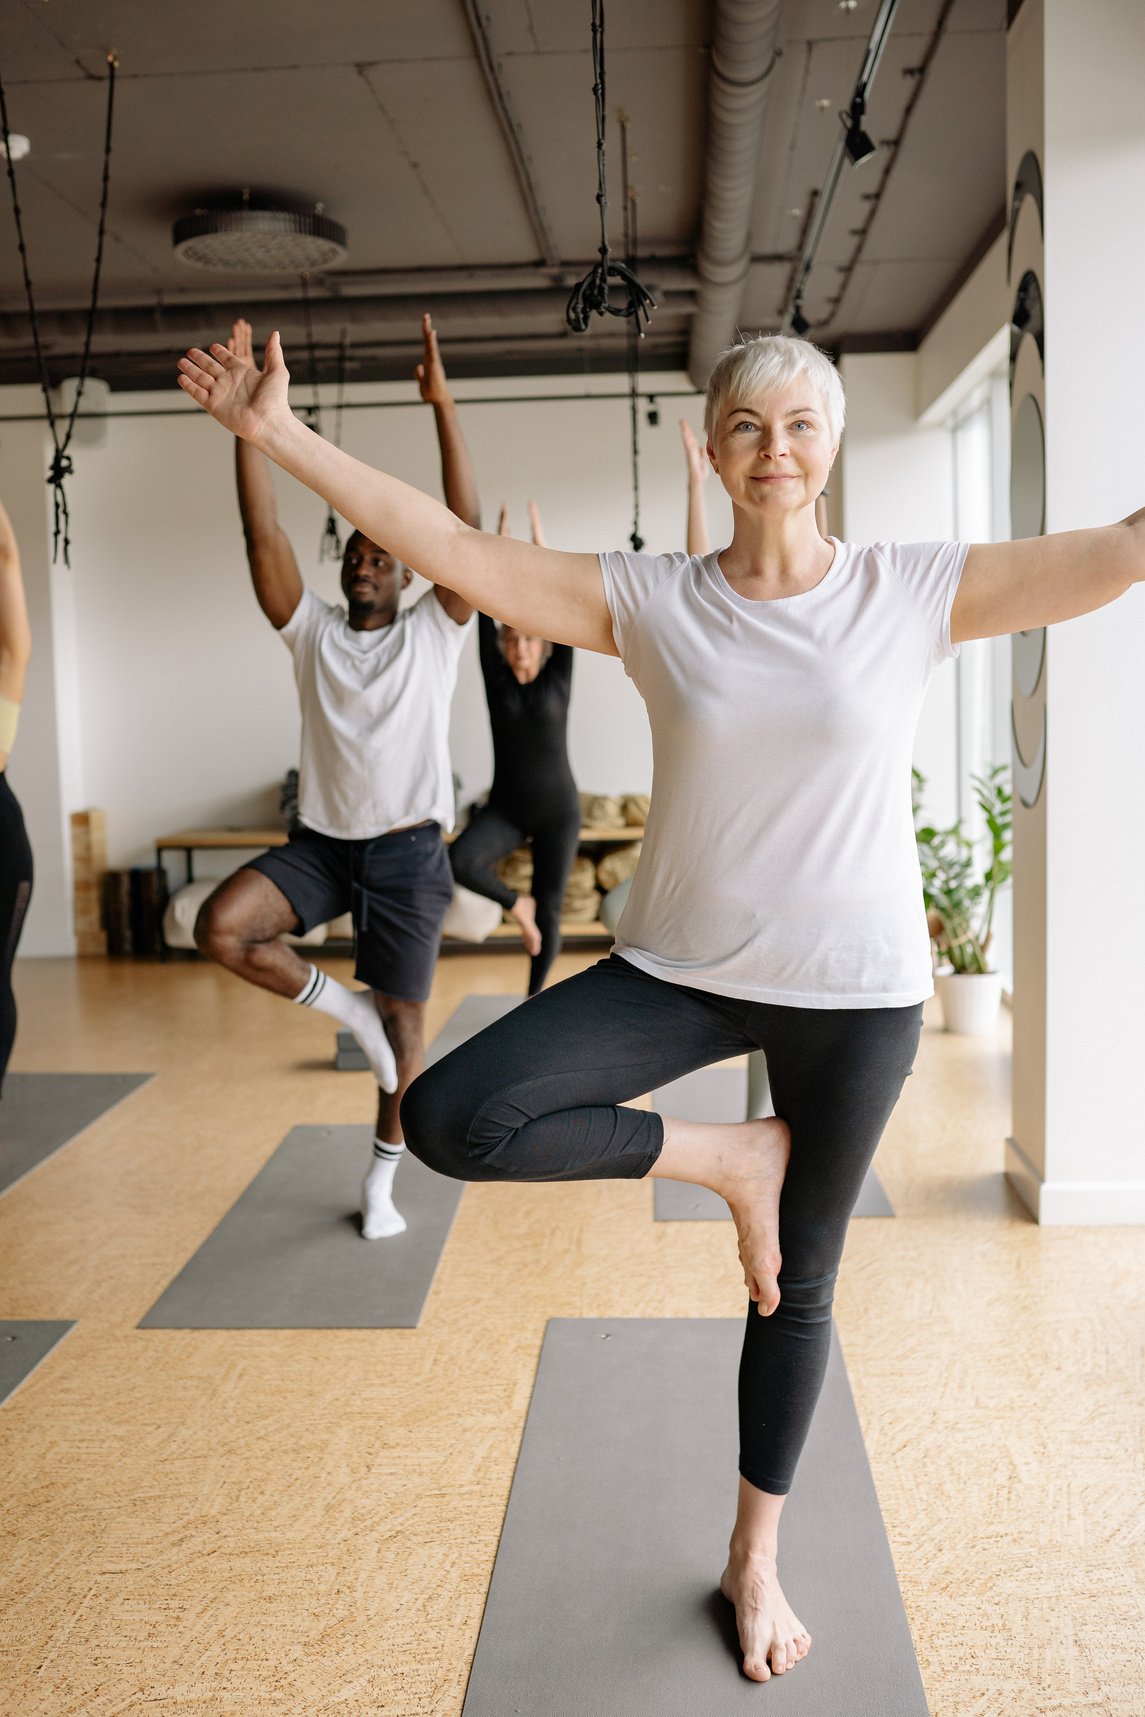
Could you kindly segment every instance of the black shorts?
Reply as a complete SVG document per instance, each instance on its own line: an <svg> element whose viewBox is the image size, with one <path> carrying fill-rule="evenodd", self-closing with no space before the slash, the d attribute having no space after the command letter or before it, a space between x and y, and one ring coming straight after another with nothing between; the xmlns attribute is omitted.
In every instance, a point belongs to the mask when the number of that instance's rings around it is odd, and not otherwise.
<svg viewBox="0 0 1145 1717"><path fill-rule="evenodd" d="M353 916L356 948L355 976L371 989L398 999L422 1002L428 998L440 943L441 928L452 897L451 869L437 822L361 840L340 840L305 828L291 834L288 845L266 852L246 866L268 877L293 907L303 933L351 910Z"/></svg>

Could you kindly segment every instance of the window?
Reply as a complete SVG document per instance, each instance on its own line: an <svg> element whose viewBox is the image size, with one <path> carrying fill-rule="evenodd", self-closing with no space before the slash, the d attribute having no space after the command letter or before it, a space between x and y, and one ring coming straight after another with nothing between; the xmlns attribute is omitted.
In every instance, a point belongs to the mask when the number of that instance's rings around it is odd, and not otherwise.
<svg viewBox="0 0 1145 1717"><path fill-rule="evenodd" d="M997 541L1009 538L1009 455L1010 415L1007 373L1002 371L990 376L965 400L950 423L953 462L954 528L958 540ZM956 666L956 739L957 813L971 837L984 839L984 822L976 804L972 777L1010 759L1011 646L1008 637L963 643ZM991 954L994 963L1003 973L1007 989L1012 987L1012 910L1008 891L998 903Z"/></svg>

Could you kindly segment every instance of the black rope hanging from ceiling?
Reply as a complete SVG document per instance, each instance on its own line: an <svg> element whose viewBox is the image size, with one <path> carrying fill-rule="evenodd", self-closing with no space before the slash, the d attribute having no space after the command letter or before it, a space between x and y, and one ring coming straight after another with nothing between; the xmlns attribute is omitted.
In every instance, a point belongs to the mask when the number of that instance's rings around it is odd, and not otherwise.
<svg viewBox="0 0 1145 1717"><path fill-rule="evenodd" d="M75 471L69 451L88 373L97 307L106 230L113 129L115 82L119 62L114 53L107 53L108 81L101 192L94 269L80 367L74 400L62 425L54 407L29 268L22 216L15 175L6 98L2 78L0 82L0 121L21 267L42 394L54 450L47 479L53 490L53 559L55 563L62 541L64 564L70 568L70 518L64 481Z"/></svg>
<svg viewBox="0 0 1145 1717"><path fill-rule="evenodd" d="M308 377L312 396L310 404L303 409L309 427L319 435L324 435L318 377L317 354L313 325L308 273L300 275L300 288L308 361ZM329 505L319 545L318 561L340 561L343 554L343 543L333 507ZM340 330L333 445L341 447L342 422L347 343L346 328Z"/></svg>
<svg viewBox="0 0 1145 1717"><path fill-rule="evenodd" d="M613 259L607 236L605 32L604 0L592 0L592 55L593 59L598 185L596 196L600 218L599 260L573 289L566 305L566 322L575 333L587 332L592 314L630 318L638 334L642 336L656 302L638 280L632 267ZM623 302L609 302L610 280L623 287Z"/></svg>
<svg viewBox="0 0 1145 1717"><path fill-rule="evenodd" d="M347 334L344 326L340 331L334 415L333 445L340 448L342 441L342 428L347 347ZM344 547L339 530L337 517L332 506L328 506L327 516L319 549L319 560L341 561Z"/></svg>
<svg viewBox="0 0 1145 1717"><path fill-rule="evenodd" d="M629 321L627 333L627 359L633 501L633 522L629 540L634 553L641 552L645 542L640 533L639 402L640 357L640 333L634 318ZM619 118L621 137L624 226L624 241L628 267L634 273L637 265L636 196L630 184L628 144L628 118L622 114Z"/></svg>

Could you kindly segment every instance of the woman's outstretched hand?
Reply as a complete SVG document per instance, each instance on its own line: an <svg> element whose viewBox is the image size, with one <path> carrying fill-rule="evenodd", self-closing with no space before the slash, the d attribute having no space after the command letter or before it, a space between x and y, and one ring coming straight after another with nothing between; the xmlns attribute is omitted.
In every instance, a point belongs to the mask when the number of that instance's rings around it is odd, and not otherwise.
<svg viewBox="0 0 1145 1717"><path fill-rule="evenodd" d="M243 439L258 444L273 424L291 416L288 400L289 377L277 331L266 342L263 371L258 371L251 361L215 342L208 353L194 347L178 362L178 384L217 421Z"/></svg>

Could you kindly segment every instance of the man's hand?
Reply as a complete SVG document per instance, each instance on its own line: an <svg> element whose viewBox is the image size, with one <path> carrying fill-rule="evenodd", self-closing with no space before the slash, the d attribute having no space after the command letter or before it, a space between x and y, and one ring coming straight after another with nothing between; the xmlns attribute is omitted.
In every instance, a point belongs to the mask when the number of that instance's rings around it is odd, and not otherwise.
<svg viewBox="0 0 1145 1717"><path fill-rule="evenodd" d="M702 484L709 476L711 467L705 451L700 445L689 423L681 418L679 424L687 462L690 481Z"/></svg>
<svg viewBox="0 0 1145 1717"><path fill-rule="evenodd" d="M248 368L257 369L253 353L252 327L245 319L239 318L233 323L231 335L226 343L228 352Z"/></svg>
<svg viewBox="0 0 1145 1717"><path fill-rule="evenodd" d="M498 535L502 537L508 537L512 534L510 529L509 518L509 507L507 502L503 502L500 509L498 528Z"/></svg>
<svg viewBox="0 0 1145 1717"><path fill-rule="evenodd" d="M178 361L178 384L219 423L244 439L259 446L276 424L293 421L288 401L289 375L282 352L279 334L275 330L267 341L261 373L217 342L206 352L194 347Z"/></svg>
<svg viewBox="0 0 1145 1717"><path fill-rule="evenodd" d="M422 320L423 350L423 361L415 367L415 375L423 401L434 406L450 404L452 400L444 367L439 353L436 332L433 328L430 313L424 313Z"/></svg>
<svg viewBox="0 0 1145 1717"><path fill-rule="evenodd" d="M533 544L540 547L546 546L545 538L539 511L535 500L531 499L528 502L528 510Z"/></svg>

